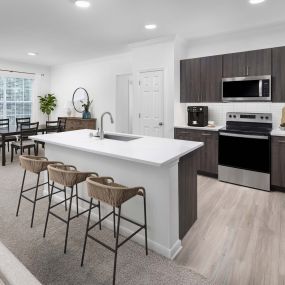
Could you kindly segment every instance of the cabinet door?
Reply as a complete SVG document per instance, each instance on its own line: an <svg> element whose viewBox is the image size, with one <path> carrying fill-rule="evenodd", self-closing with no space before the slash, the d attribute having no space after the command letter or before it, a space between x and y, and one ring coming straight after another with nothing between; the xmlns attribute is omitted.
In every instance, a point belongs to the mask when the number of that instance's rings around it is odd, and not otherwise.
<svg viewBox="0 0 285 285"><path fill-rule="evenodd" d="M285 82L284 77L285 79L285 47L281 47L277 48L273 48L272 51L272 101L275 102L285 102Z"/></svg>
<svg viewBox="0 0 285 285"><path fill-rule="evenodd" d="M272 137L271 152L271 184L275 186L281 187L285 187L285 171L284 173L285 165L285 159L284 161L285 153L285 137Z"/></svg>
<svg viewBox="0 0 285 285"><path fill-rule="evenodd" d="M201 134L202 141L203 141L205 145L203 150L201 153L201 155L200 170L204 172L213 174L217 175L218 173L218 133L210 131L211 132L204 132L204 130Z"/></svg>
<svg viewBox="0 0 285 285"><path fill-rule="evenodd" d="M192 59L184 60L180 62L180 102L182 103L193 102L200 102L200 82L201 72L200 59L198 58L196 59Z"/></svg>
<svg viewBox="0 0 285 285"><path fill-rule="evenodd" d="M246 75L250 76L267 75L271 75L271 49L261 49L263 50L258 50L250 51L246 53Z"/></svg>
<svg viewBox="0 0 285 285"><path fill-rule="evenodd" d="M245 76L246 74L246 52L240 52L242 53L237 53L227 54L223 55L223 77L236 77Z"/></svg>
<svg viewBox="0 0 285 285"><path fill-rule="evenodd" d="M222 81L223 63L222 56L213 56L209 57L201 58L201 101L204 102L220 102L222 101L221 96L221 85Z"/></svg>

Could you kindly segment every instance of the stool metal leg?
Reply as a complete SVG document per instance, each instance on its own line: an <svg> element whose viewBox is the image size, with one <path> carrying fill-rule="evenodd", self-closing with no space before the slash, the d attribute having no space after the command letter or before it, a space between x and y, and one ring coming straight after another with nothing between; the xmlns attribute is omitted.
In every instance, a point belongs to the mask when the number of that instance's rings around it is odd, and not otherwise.
<svg viewBox="0 0 285 285"><path fill-rule="evenodd" d="M40 173L38 173L37 182L35 194L33 205L32 217L31 222L31 229L33 226L34 216L35 210L37 199L38 188L40 176Z"/></svg>
<svg viewBox="0 0 285 285"><path fill-rule="evenodd" d="M92 204L93 199L91 197L90 202L89 210L87 223L85 237L83 251L82 253L81 266L83 266L84 262L85 253L87 241L88 234L89 228L90 218L91 214Z"/></svg>
<svg viewBox="0 0 285 285"><path fill-rule="evenodd" d="M22 195L23 190L24 186L25 179L26 175L26 170L24 170L24 172L21 188L21 192L19 198L17 209L16 216L18 216L20 206Z"/></svg>
<svg viewBox="0 0 285 285"><path fill-rule="evenodd" d="M50 211L50 210L52 199L54 187L54 182L52 182L52 186L51 191L49 202L48 208L47 215L45 223L45 226L43 236L45 239L47 227Z"/></svg>
<svg viewBox="0 0 285 285"><path fill-rule="evenodd" d="M115 285L116 272L117 260L118 245L119 239L119 230L120 226L121 210L121 206L119 206L118 219L117 229L116 238L115 256L114 261L113 279L113 285Z"/></svg>
<svg viewBox="0 0 285 285"><path fill-rule="evenodd" d="M99 221L100 221L99 225L99 229L102 230L101 219L101 205L99 200L98 202L98 206L99 210L98 208L99 212Z"/></svg>
<svg viewBox="0 0 285 285"><path fill-rule="evenodd" d="M67 212L67 199L66 188L64 185L64 189L65 203L65 209Z"/></svg>
<svg viewBox="0 0 285 285"><path fill-rule="evenodd" d="M144 190L143 194L144 204L144 215L145 231L145 245L146 255L148 255L148 249L147 234L147 222L146 207L146 194Z"/></svg>
<svg viewBox="0 0 285 285"><path fill-rule="evenodd" d="M79 205L78 207L79 202L78 199L79 201L78 196L78 186L76 183L76 202L77 216L78 218L79 210Z"/></svg>
<svg viewBox="0 0 285 285"><path fill-rule="evenodd" d="M68 237L69 227L71 212L72 203L73 193L74 188L72 185L71 190L71 192L70 201L68 215L67 223L66 234L65 240L64 253L66 253L67 247L67 243Z"/></svg>
<svg viewBox="0 0 285 285"><path fill-rule="evenodd" d="M113 207L113 224L114 238L116 238L116 221L115 216L116 218L115 213L115 207Z"/></svg>

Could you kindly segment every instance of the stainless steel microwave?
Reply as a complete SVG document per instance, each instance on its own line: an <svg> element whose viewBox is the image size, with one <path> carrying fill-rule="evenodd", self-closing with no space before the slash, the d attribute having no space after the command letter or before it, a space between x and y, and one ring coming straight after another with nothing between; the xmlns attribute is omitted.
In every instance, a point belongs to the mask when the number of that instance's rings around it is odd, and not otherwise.
<svg viewBox="0 0 285 285"><path fill-rule="evenodd" d="M225 102L236 102L236 101L240 102L247 101L245 102L267 101L271 101L271 76L269 75L267 76L249 76L245 77L223 78L222 81L222 101Z"/></svg>

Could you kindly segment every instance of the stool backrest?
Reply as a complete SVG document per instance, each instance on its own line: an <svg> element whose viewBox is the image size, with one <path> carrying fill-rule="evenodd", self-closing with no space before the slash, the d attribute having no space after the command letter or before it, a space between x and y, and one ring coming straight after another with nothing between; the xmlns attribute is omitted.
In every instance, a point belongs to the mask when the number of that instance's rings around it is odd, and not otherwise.
<svg viewBox="0 0 285 285"><path fill-rule="evenodd" d="M59 121L46 121L46 133L51 133L60 131L59 130Z"/></svg>
<svg viewBox="0 0 285 285"><path fill-rule="evenodd" d="M141 188L139 187L132 188L128 188L122 185L113 182L113 179L108 177L88 177L86 180L87 183L88 193L90 197L106 203L114 207L119 207L123 203L138 194Z"/></svg>
<svg viewBox="0 0 285 285"><path fill-rule="evenodd" d="M25 117L27 118L16 118L16 122L17 128L20 128L21 124L24 123L30 123L30 117Z"/></svg>
<svg viewBox="0 0 285 285"><path fill-rule="evenodd" d="M9 130L9 119L0 119L0 128L8 128Z"/></svg>

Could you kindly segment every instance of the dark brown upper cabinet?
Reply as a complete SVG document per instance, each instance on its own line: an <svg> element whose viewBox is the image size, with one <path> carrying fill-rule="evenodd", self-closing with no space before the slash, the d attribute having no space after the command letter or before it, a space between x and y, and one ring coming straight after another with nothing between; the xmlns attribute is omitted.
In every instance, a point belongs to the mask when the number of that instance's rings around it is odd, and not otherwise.
<svg viewBox="0 0 285 285"><path fill-rule="evenodd" d="M271 75L271 49L263 49L261 50L257 50L237 53L227 54L223 56L223 77L235 77L250 76L267 75Z"/></svg>
<svg viewBox="0 0 285 285"><path fill-rule="evenodd" d="M242 52L243 53L239 53L225 54L223 57L223 77L236 77L245 76L246 68L246 53Z"/></svg>
<svg viewBox="0 0 285 285"><path fill-rule="evenodd" d="M185 103L186 102L221 102L221 89L222 67L222 56L210 56L212 57L199 58L186 60L182 60L180 66L180 76L181 80L180 84L181 92L180 97L181 95L180 101Z"/></svg>
<svg viewBox="0 0 285 285"><path fill-rule="evenodd" d="M180 99L181 103L194 102L200 102L200 88L201 72L201 68L200 59L198 58L196 59L192 59L182 60L180 63Z"/></svg>
<svg viewBox="0 0 285 285"><path fill-rule="evenodd" d="M280 47L276 48L273 48L272 51L272 101L275 102L285 102L285 79L284 81L285 75L285 47Z"/></svg>
<svg viewBox="0 0 285 285"><path fill-rule="evenodd" d="M271 61L272 63L272 50L270 49L261 49L263 50L258 50L250 51L246 53L247 61L247 75L252 76L267 75L271 75L271 70L272 66Z"/></svg>
<svg viewBox="0 0 285 285"><path fill-rule="evenodd" d="M203 102L220 102L222 101L221 94L221 85L223 62L223 58L220 54L220 56L214 56L201 58L201 72L200 93L201 91L200 97L200 101Z"/></svg>

